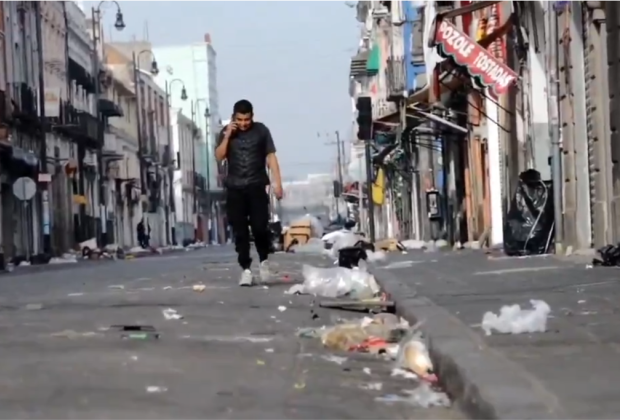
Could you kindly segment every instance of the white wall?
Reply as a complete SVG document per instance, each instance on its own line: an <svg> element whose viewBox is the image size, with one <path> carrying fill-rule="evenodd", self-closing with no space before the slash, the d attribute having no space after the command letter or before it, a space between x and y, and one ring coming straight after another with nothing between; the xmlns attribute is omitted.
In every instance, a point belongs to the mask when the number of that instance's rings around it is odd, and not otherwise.
<svg viewBox="0 0 620 420"><path fill-rule="evenodd" d="M185 115L191 115L190 104L199 101L195 117L197 126L201 129L211 146L208 149L210 153L209 174L211 189L217 188L217 172L213 149L218 132L218 123L221 115L228 116L227 112L221 112L219 108L219 96L217 86L217 55L212 45L206 42L189 45L153 48L160 68L160 74L155 78L158 84L164 87L166 80L170 82L178 78L183 81L187 91L188 99L184 102L180 100L181 83L175 81L171 90L171 106L182 110ZM197 157L196 170L206 177L206 159L201 152ZM210 111L209 132L205 134L206 124L204 112L207 105Z"/></svg>
<svg viewBox="0 0 620 420"><path fill-rule="evenodd" d="M172 140L175 159L177 162L173 181L175 198L176 216L177 223L189 223L194 224L193 205L193 194L187 192L183 192L184 188L187 190L193 188L193 167L194 151L192 135L192 129L193 125L191 119L181 113L177 110L172 109L170 112L170 117L172 129Z"/></svg>

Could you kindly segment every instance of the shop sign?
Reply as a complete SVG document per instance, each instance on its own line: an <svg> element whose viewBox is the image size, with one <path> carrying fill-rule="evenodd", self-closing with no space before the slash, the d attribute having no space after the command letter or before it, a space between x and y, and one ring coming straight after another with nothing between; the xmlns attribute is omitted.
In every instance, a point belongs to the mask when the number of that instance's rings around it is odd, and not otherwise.
<svg viewBox="0 0 620 420"><path fill-rule="evenodd" d="M457 64L466 68L471 77L476 78L479 83L484 86L492 89L496 95L505 93L508 89L516 80L518 76L513 70L498 60L489 52L457 28L452 24L446 20L441 20L437 28L435 42L440 48L440 52L453 58Z"/></svg>

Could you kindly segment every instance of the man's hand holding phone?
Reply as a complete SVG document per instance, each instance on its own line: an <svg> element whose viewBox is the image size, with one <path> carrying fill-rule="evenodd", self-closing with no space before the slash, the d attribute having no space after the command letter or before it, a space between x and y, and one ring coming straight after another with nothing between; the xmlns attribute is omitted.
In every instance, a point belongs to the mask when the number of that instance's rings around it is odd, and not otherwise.
<svg viewBox="0 0 620 420"><path fill-rule="evenodd" d="M230 138L235 131L237 130L237 126L235 122L233 121L232 121L227 125L225 133L225 137Z"/></svg>

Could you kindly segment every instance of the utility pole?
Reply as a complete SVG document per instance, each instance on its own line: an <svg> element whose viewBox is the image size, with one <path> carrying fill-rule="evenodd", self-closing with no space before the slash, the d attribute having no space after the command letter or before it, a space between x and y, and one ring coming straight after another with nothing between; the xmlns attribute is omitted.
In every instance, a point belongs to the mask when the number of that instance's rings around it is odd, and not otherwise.
<svg viewBox="0 0 620 420"><path fill-rule="evenodd" d="M168 197L168 201L165 205L165 217L166 239L166 245L172 245L174 241L174 234L171 226L173 226L170 215L174 213L173 205L174 201L173 186L173 173L172 169L173 157L173 152L171 136L170 109L169 92L169 86L167 78L165 81L165 116L168 153L165 170L167 173L167 177L163 178L168 181L166 182L163 190L167 191Z"/></svg>
<svg viewBox="0 0 620 420"><path fill-rule="evenodd" d="M107 212L105 206L104 172L103 165L103 134L101 121L100 102L100 95L99 62L98 49L100 17L100 10L92 8L92 23L93 45L93 75L95 78L95 114L97 121L97 159L99 202L99 212L101 227L101 236L98 244L102 248L106 245L107 239L107 222L106 224Z"/></svg>
<svg viewBox="0 0 620 420"><path fill-rule="evenodd" d="M43 243L43 254L50 254L51 249L49 202L47 160L47 148L46 137L48 128L45 110L44 56L43 51L41 9L41 2L35 2L36 23L37 57L39 62L38 71L39 97L39 108L41 128L40 133L40 172L39 177L41 190Z"/></svg>
<svg viewBox="0 0 620 420"><path fill-rule="evenodd" d="M337 152L337 172L339 187L338 191L340 196L343 185L343 173L342 164L341 145L342 143L340 138L339 131L335 131L336 141L334 142L328 142L324 145L330 146L335 145ZM338 218L340 218L339 203L339 197L336 197L336 191L334 191L335 205L336 211Z"/></svg>
<svg viewBox="0 0 620 420"><path fill-rule="evenodd" d="M365 150L366 172L366 185L367 197L368 215L368 219L370 240L373 244L375 241L375 229L374 208L374 204L372 195L373 175L372 158L371 145L372 139L365 139Z"/></svg>
<svg viewBox="0 0 620 420"><path fill-rule="evenodd" d="M558 255L563 252L563 239L564 235L563 222L562 194L563 190L562 175L562 159L560 139L560 127L558 105L558 86L559 82L558 71L558 17L553 3L549 2L545 4L546 17L545 24L546 28L545 33L547 38L545 43L546 47L547 86L548 93L547 95L549 118L550 116L549 133L551 141L551 167L553 185L554 217L555 251Z"/></svg>
<svg viewBox="0 0 620 420"><path fill-rule="evenodd" d="M139 74L135 51L132 54L132 60L133 74L136 102L136 119L138 143L138 153L140 177L141 195L146 194L146 184L145 180L143 156L144 154L144 143L141 120L141 98L139 94L140 93Z"/></svg>

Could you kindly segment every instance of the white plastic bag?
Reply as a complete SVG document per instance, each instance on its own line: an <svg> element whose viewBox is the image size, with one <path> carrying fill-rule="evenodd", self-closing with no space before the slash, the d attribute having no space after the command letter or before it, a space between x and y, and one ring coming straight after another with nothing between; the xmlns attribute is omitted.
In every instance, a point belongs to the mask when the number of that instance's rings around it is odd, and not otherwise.
<svg viewBox="0 0 620 420"><path fill-rule="evenodd" d="M325 244L321 239L315 238L310 238L306 244L298 245L294 245L292 248L293 251L298 254L316 254L320 255L326 253Z"/></svg>
<svg viewBox="0 0 620 420"><path fill-rule="evenodd" d="M347 296L356 299L362 299L371 298L380 291L379 287L376 281L372 275L364 270L356 269L350 269L342 267L322 268L304 265L302 271L304 282L302 285L304 294L308 294L331 298L335 298Z"/></svg>
<svg viewBox="0 0 620 420"><path fill-rule="evenodd" d="M545 332L550 309L549 305L545 302L541 300L529 300L534 309L523 309L518 305L502 306L499 315L489 311L484 314L481 326L486 335L491 335L493 330L497 331L501 334L515 334L541 332Z"/></svg>
<svg viewBox="0 0 620 420"><path fill-rule="evenodd" d="M368 250L369 251L366 251L367 256L367 260L370 262L375 262L384 261L387 257L386 253L385 252L380 250L376 251L372 251Z"/></svg>

